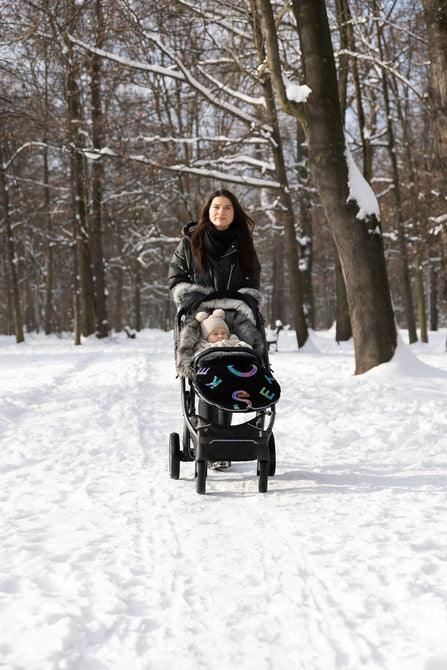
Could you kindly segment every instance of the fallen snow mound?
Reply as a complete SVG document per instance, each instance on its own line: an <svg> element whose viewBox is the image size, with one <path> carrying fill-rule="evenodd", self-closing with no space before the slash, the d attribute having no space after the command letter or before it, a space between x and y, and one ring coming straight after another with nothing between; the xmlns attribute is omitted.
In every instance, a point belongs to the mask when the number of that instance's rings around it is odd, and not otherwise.
<svg viewBox="0 0 447 670"><path fill-rule="evenodd" d="M379 381L395 380L399 377L404 378L424 378L428 380L437 379L444 379L447 383L447 372L441 369L436 368L421 361L409 348L398 334L398 342L395 354L392 360L376 367L370 370L364 375Z"/></svg>

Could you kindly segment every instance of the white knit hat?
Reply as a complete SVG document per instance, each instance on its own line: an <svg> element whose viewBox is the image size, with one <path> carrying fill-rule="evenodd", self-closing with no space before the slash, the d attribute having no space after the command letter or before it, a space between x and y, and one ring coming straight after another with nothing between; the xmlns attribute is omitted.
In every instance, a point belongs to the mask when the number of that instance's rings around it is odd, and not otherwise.
<svg viewBox="0 0 447 670"><path fill-rule="evenodd" d="M195 318L201 323L201 330L203 339L207 339L207 338L215 329L219 327L224 328L229 335L229 328L227 324L224 319L225 313L223 309L215 309L211 315L208 315L208 313L203 311L198 313Z"/></svg>

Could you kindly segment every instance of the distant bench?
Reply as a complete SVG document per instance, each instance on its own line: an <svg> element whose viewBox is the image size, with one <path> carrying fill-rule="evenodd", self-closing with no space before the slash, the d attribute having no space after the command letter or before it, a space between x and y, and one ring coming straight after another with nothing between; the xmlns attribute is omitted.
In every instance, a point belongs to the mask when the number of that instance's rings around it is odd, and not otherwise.
<svg viewBox="0 0 447 670"><path fill-rule="evenodd" d="M279 334L284 327L281 321L277 320L275 323L275 329L271 331L267 339L268 350L270 351L272 346L277 353L278 350L278 340Z"/></svg>

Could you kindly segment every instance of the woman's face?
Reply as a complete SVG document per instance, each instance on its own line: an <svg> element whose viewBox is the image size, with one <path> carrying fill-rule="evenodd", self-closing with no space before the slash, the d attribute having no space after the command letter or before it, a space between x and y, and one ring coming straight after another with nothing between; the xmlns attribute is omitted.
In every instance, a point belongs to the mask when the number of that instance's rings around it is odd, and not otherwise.
<svg viewBox="0 0 447 670"><path fill-rule="evenodd" d="M230 200L224 196L218 196L213 198L209 210L209 218L211 222L217 230L222 231L226 230L231 224L234 218L234 209Z"/></svg>

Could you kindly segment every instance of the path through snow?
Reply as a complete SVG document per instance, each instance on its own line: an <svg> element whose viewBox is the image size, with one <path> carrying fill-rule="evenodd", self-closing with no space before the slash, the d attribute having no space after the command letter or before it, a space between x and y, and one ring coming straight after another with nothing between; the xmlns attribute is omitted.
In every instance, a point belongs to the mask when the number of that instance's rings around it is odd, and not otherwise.
<svg viewBox="0 0 447 670"><path fill-rule="evenodd" d="M171 335L147 330L135 340L89 341L77 349L67 340L37 337L18 347L8 338L0 338L0 497L2 508L0 562L0 667L10 670L287 670L446 670L447 662L446 628L447 624L447 377L377 373L354 379L351 345L335 346L329 333L314 334L315 350L308 353L285 352L272 355L272 365L283 390L275 428L279 467L266 495L258 494L255 463L235 464L230 472L210 473L206 497L195 494L193 464L182 464L181 481L171 481L167 474L168 432L181 429L179 390L174 374ZM433 344L415 347L425 362L447 371L442 333L432 335Z"/></svg>

